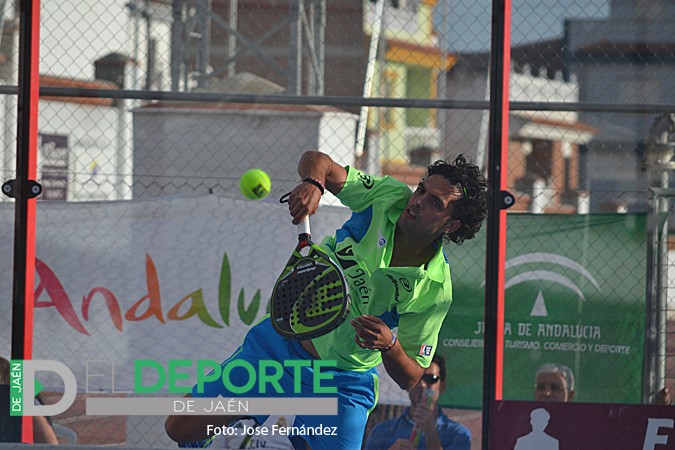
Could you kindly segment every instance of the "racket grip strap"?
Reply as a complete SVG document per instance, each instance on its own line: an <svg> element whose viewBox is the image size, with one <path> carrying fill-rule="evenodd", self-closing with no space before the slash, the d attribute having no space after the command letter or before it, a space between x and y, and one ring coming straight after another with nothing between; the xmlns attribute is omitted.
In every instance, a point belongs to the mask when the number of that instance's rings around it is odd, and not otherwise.
<svg viewBox="0 0 675 450"><path fill-rule="evenodd" d="M320 191L322 195L325 193L325 185L319 180L313 177L306 177L301 181L306 182L315 185Z"/></svg>
<svg viewBox="0 0 675 450"><path fill-rule="evenodd" d="M384 353L389 351L395 346L397 339L397 338L396 334L392 333L392 339L390 343L385 347L377 350Z"/></svg>

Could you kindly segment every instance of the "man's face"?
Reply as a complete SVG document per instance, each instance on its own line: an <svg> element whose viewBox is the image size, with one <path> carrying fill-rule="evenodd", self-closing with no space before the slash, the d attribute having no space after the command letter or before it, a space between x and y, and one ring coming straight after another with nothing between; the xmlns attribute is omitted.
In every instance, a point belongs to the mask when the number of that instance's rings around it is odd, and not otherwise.
<svg viewBox="0 0 675 450"><path fill-rule="evenodd" d="M427 401L424 397L425 389L430 388L432 395L431 405L436 405L439 396L443 391L445 387L445 381L441 381L440 376L440 368L437 363L432 363L424 372L424 373L419 383L408 391L411 404L416 405Z"/></svg>
<svg viewBox="0 0 675 450"><path fill-rule="evenodd" d="M420 182L417 188L410 198L407 205L398 222L398 226L405 234L410 236L431 237L436 238L445 232L451 232L457 230L461 225L460 221L452 219L452 203L461 196L456 187L452 185L442 175L431 175Z"/></svg>
<svg viewBox="0 0 675 450"><path fill-rule="evenodd" d="M567 402L572 400L574 392L569 390L565 380L561 373L541 373L536 377L535 390L535 401L550 401Z"/></svg>

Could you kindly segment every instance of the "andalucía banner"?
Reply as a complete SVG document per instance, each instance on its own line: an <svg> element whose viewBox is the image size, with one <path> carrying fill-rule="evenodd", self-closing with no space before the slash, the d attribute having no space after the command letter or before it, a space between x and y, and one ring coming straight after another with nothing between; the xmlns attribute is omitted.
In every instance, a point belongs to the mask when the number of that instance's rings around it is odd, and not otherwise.
<svg viewBox="0 0 675 450"><path fill-rule="evenodd" d="M535 373L544 363L558 363L570 367L575 377L575 402L639 403L641 399L647 261L646 216L633 214L581 215L531 215L509 214L507 221L507 244L505 280L505 323L504 400L534 400ZM446 246L453 273L454 301L443 327L439 347L448 364L448 387L443 398L445 404L458 407L481 408L484 317L484 254L473 246ZM483 234L475 239L485 246Z"/></svg>
<svg viewBox="0 0 675 450"><path fill-rule="evenodd" d="M169 383L160 384L161 370L144 370L141 379L133 373L140 360L152 360L168 371L174 361L222 361L236 350L249 328L266 314L271 291L297 241L297 232L286 207L277 202L257 202L224 198L213 195L167 197L149 200L87 203L39 202L37 210L36 242L34 359L60 361L74 374L78 392L131 394L139 383L149 386L162 385L157 394L170 393ZM12 204L4 203L0 207L0 287L6 299L11 298L13 221ZM324 206L311 224L316 238L332 232L350 216L347 208ZM0 355L10 356L11 301L0 302ZM63 390L63 378L45 371L36 376L47 390ZM181 381L180 385L193 385L196 379L194 366L190 378Z"/></svg>

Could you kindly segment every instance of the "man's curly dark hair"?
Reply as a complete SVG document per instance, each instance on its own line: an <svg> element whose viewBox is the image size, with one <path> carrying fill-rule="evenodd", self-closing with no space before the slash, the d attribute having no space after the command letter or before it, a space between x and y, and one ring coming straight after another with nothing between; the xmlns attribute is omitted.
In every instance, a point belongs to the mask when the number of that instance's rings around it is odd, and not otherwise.
<svg viewBox="0 0 675 450"><path fill-rule="evenodd" d="M453 218L461 221L461 228L451 233L443 233L443 241L451 241L461 245L465 240L472 239L479 230L483 221L487 216L487 190L488 184L486 179L481 173L479 167L466 161L464 155L459 155L452 163L445 160L439 160L428 166L426 176L440 175L447 179L452 185L458 187L461 197L452 203L452 212Z"/></svg>

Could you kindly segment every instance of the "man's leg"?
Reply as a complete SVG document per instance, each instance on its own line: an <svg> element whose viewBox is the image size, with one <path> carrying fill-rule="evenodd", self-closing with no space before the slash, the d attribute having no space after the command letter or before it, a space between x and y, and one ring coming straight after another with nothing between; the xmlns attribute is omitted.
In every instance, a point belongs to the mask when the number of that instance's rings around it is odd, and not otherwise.
<svg viewBox="0 0 675 450"><path fill-rule="evenodd" d="M320 434L307 434L304 438L313 450L345 450L360 449L369 413L374 407L377 401L378 387L378 379L376 369L365 372L344 372L336 371L334 379L338 386L338 414L334 416L301 416L301 423L315 430L321 429Z"/></svg>

